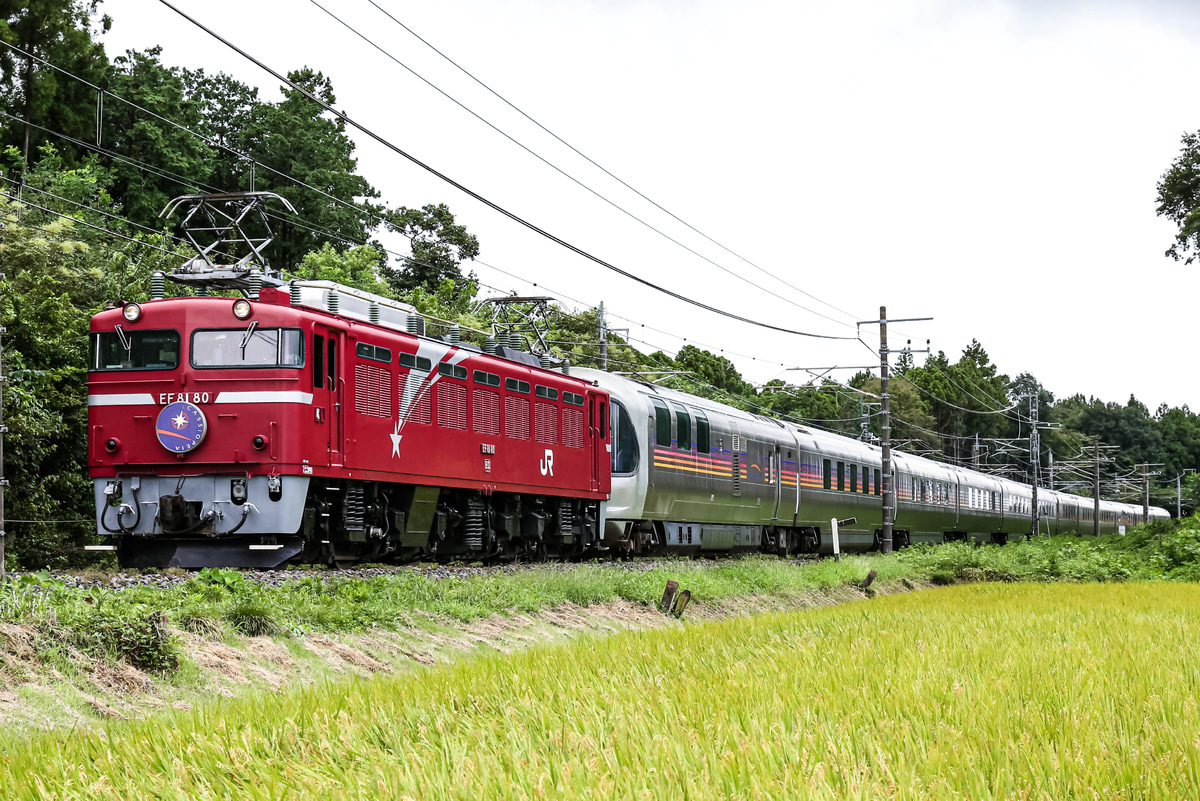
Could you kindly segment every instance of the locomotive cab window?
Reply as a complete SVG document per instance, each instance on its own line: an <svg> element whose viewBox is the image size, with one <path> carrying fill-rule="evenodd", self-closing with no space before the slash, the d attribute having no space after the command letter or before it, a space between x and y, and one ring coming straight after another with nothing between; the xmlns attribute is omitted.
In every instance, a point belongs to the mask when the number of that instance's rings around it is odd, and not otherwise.
<svg viewBox="0 0 1200 801"><path fill-rule="evenodd" d="M241 367L301 367L304 363L303 333L298 329L286 328L262 328L253 323L247 328L229 329L197 330L192 334L190 356L192 366L198 368Z"/></svg>
<svg viewBox="0 0 1200 801"><path fill-rule="evenodd" d="M151 330L126 332L120 325L113 332L101 332L91 335L92 350L89 369L95 371L140 370L174 370L179 364L181 338L176 330Z"/></svg>

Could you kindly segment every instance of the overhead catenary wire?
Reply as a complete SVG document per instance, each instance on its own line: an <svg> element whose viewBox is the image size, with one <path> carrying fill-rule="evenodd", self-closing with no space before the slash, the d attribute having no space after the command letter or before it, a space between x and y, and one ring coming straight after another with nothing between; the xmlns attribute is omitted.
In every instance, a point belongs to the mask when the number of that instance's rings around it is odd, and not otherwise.
<svg viewBox="0 0 1200 801"><path fill-rule="evenodd" d="M93 206L75 201L44 189L21 183L13 179L0 175L0 181L19 187L20 193L31 192L47 196L56 200L128 225L154 235L163 236L177 244L192 247L183 238L154 229L148 226L140 225L120 216ZM48 209L43 209L76 222L87 224L78 218ZM30 205L23 197L18 197L17 202ZM108 229L101 229L115 235L119 234ZM129 240L142 243L142 240ZM220 253L227 256L230 254Z"/></svg>
<svg viewBox="0 0 1200 801"><path fill-rule="evenodd" d="M496 212L565 249L639 284L714 314L766 329L803 337L836 340L853 340L857 337L843 337L802 331L759 321L721 309L686 296L633 274L555 235L485 197L412 155L381 135L323 101L300 85L279 73L166 0L158 1L283 83L300 93L332 114L388 149Z"/></svg>
<svg viewBox="0 0 1200 801"><path fill-rule="evenodd" d="M837 324L849 326L849 323L843 322L782 297L736 272L707 257L643 219L586 184L512 136L402 62L390 52L336 15L316 0L308 0L312 4L383 55L491 129L547 166L608 205L660 236L732 277L800 309Z"/></svg>
<svg viewBox="0 0 1200 801"><path fill-rule="evenodd" d="M852 319L853 315L790 283L722 244L679 217L592 159L536 120L414 31L373 0L368 0L369 3L402 28L519 114L573 152L658 209L689 229L728 253L786 286Z"/></svg>
<svg viewBox="0 0 1200 801"><path fill-rule="evenodd" d="M171 176L161 172L156 172L145 165L138 164L132 160L126 159L122 159L129 163L133 164L136 166L147 169L153 173L169 179L170 180L176 180L180 181L183 185L190 186L194 184L186 179L182 178L178 176ZM324 231L318 228L307 226L301 226L308 228L306 229L317 233L321 233L332 238L340 239L343 241L351 242L357 244L366 244L364 243L360 243L355 240L346 238L328 231ZM926 391L926 393L935 399L954 407L968 412L975 413L987 413L989 412L979 410L967 409L962 408L964 407L959 407L948 403L934 395ZM376 215L372 215L360 207L356 206L352 204L345 204L348 206L356 210L357 212L366 214L373 217L377 220L381 219ZM183 129L184 130L189 130L182 126L178 126L178 124L164 118L159 115L154 114L154 113L147 110L143 109L144 111L157 117L163 120ZM293 179L289 176L283 173L279 173L279 171L274 171L291 180L296 180L297 184L304 185L303 182ZM107 231L107 229L101 229L95 226L89 226L91 227L95 227L99 230L104 230L108 233L118 236L121 236L115 232ZM824 338L837 339L855 339L852 337L826 337ZM189 133L192 133L202 139L206 139L202 135L189 131ZM121 157L111 153L105 153L119 159L123 157ZM72 140L86 146L88 144L84 142L79 142L79 140ZM672 336L678 336L667 332L660 332ZM127 237L121 237L129 240L130 241L137 241L139 240L134 240ZM947 435L941 435L934 432L927 432L932 433L939 436L949 436ZM107 152L100 148L95 148L100 152ZM230 148L226 148L230 150L230 152L236 153L238 152ZM321 191L309 186L308 188L312 189L319 192ZM626 318L622 318L618 315L614 315L621 319L628 319ZM975 400L978 400L978 398L974 398L974 396L970 396ZM687 341L687 338L681 338L685 341ZM947 379L953 383L953 381L947 377ZM67 137L63 136L68 139L72 139L71 137ZM751 357L753 359L757 359L757 357ZM5 115L7 116L12 117L12 115ZM971 393L967 393L969 397ZM168 7L171 4L167 3ZM794 332L797 333L804 333L802 332ZM956 388L959 385L955 384ZM957 388L962 389L961 386ZM13 119L19 119L18 117ZM657 330L656 328L651 330ZM999 411L1005 411L1004 409ZM781 330L786 330L784 329L778 329ZM653 344L651 343L645 343L648 344ZM46 128L42 130L47 130ZM326 194L325 192L321 194ZM399 253L395 255L400 255ZM759 324L758 322L754 324ZM770 325L766 327L771 327ZM329 110L333 111L332 109ZM208 141L212 140L205 140ZM333 199L337 200L336 198ZM294 87L299 88L300 87ZM136 105L137 104L131 104ZM221 37L216 37L219 38ZM275 76L278 77L280 76ZM142 107L137 107L140 108ZM336 113L338 112L333 112Z"/></svg>
<svg viewBox="0 0 1200 801"><path fill-rule="evenodd" d="M40 63L107 96L118 100L158 120L166 123L204 142L212 147L229 152L242 161L248 162L342 206L374 219L377 225L386 223L383 218L355 204L348 202L302 180L268 165L237 149L206 136L115 93L98 86L46 60L31 54L10 43L0 40L0 44ZM94 148L107 155L112 155L96 146L61 133L58 135L77 145ZM9 116L14 119L49 133L49 129L42 128L31 121ZM193 185L189 180L181 185ZM177 176L169 180L181 180Z"/></svg>
<svg viewBox="0 0 1200 801"><path fill-rule="evenodd" d="M64 133L30 122L31 126L47 134L58 137L84 148L89 149L100 154L120 161L134 168L155 176L179 183L182 187L189 188L195 186L216 191L217 188L201 183L197 184L184 177L154 167L136 159L126 157L93 144L76 138ZM368 245L372 246L376 245L349 238L314 226L307 225L290 216L286 218L282 218L277 215L269 214L270 218L278 220L283 219L308 230L344 242L364 246ZM613 316L652 331L676 338L684 342L690 342L705 348L712 348L717 346L710 345L640 323L634 320L615 314ZM91 210L127 224L131 226L141 228L148 231L154 231L154 229L136 224L126 218L103 211L93 206L86 206L52 194L48 193L59 199ZM531 283L517 275L490 264L479 261L476 261L481 265L497 271L515 279ZM670 350L651 342L639 339L631 336L629 339L666 352ZM388 250L380 246L384 251L417 264L424 263L411 257ZM551 290L546 290L578 305L586 305L581 301ZM4 116L19 122L26 122L23 118L0 111L0 115ZM733 355L754 360L763 361L759 357L728 351ZM112 232L107 229L101 229L121 238L129 239L116 232ZM169 237L180 244L184 241L178 237ZM74 220L70 215L59 215ZM717 348L721 352L728 352L723 348ZM430 318L437 322L448 322ZM190 132L189 128L182 129ZM787 366L781 362L781 366Z"/></svg>
<svg viewBox="0 0 1200 801"><path fill-rule="evenodd" d="M176 252L165 249L151 243L84 221L72 216L18 197L7 192L0 191L0 196L21 204L70 220L75 223L98 231L113 237L119 238L135 244L150 248L172 256L178 256Z"/></svg>
<svg viewBox="0 0 1200 801"><path fill-rule="evenodd" d="M0 116L22 123L55 137L121 162L141 171L178 184L185 189L197 188L215 192L221 191L218 187L200 182L156 168L143 162L114 152L56 130L45 127L0 110ZM431 266L426 263L407 255L385 248L381 244L358 240L311 224L297 215L280 214L268 211L266 215L273 220L298 226L308 231L348 244L372 247L416 265ZM148 230L155 230L135 223L125 218L108 215L121 220L132 226ZM105 213L94 207L87 207L100 213ZM181 241L179 237L171 236L177 241ZM279 173L284 177L291 178L283 173ZM32 188L25 184L24 189ZM213 251L224 255L229 254Z"/></svg>
<svg viewBox="0 0 1200 801"><path fill-rule="evenodd" d="M385 223L383 219L366 208L341 200L299 179L254 160L250 156L169 119L126 98L101 88L47 61L6 43L0 43L98 91L116 99L152 117L175 127L213 147L224 149L240 159L261 167L297 185L343 205L362 217L367 217L377 224ZM30 122L33 127L77 145L110 157L153 175L176 182L187 189L196 186L219 192L218 188L196 182L184 176L174 175L141 162L115 153L93 144ZM374 247L409 263L420 265L425 264L409 255L397 253L376 242L364 242L308 223L301 218L289 215L285 217L269 212L267 217L279 221L284 221L308 231L349 244ZM762 362L761 357L728 351L724 348L705 344L658 329L647 327L651 330L708 348L716 348L720 352ZM524 280L493 265L477 262L519 280ZM622 319L645 328L646 326L615 314L616 319ZM16 121L27 122L21 118L8 116ZM578 304L578 300L567 298Z"/></svg>

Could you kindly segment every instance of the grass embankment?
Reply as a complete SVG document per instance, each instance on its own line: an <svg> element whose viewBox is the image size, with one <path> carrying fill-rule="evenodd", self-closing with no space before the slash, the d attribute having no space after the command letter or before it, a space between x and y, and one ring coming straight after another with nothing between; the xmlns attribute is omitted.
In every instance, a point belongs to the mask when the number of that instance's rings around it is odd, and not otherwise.
<svg viewBox="0 0 1200 801"><path fill-rule="evenodd" d="M409 675L334 685L122 725L6 744L0 779L6 798L507 798L1164 798L1193 798L1200 794L1200 751L1193 742L1200 723L1200 597L1191 586L1140 583L1119 585L972 585L814 610L610 637L470 661Z"/></svg>
<svg viewBox="0 0 1200 801"><path fill-rule="evenodd" d="M717 606L743 596L791 597L862 581L869 571L876 570L877 580L943 584L965 581L1057 581L1200 580L1200 523L1193 517L1181 522L1160 523L1135 530L1129 537L1065 538L980 547L958 544L911 548L888 556L864 555L800 565L768 557L714 562L678 560L649 571L629 571L620 566L596 564L528 570L464 578L433 579L408 571L367 579L310 574L274 587L247 580L234 571L207 570L174 587L80 588L37 574L0 582L0 624L22 624L43 657L66 671L78 655L126 661L140 669L169 675L181 662L173 627L211 637L274 635L288 637L318 632L348 633L426 624L433 619L468 621L493 615L528 614L566 603L584 606L622 600L651 606L659 600L667 580L677 580L698 601ZM0 679L6 678L4 650L0 648Z"/></svg>

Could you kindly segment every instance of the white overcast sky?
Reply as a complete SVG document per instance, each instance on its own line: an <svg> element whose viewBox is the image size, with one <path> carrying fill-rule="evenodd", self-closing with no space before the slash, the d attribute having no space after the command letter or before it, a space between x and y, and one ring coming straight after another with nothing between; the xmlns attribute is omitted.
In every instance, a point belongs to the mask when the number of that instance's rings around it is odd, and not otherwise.
<svg viewBox="0 0 1200 801"><path fill-rule="evenodd" d="M776 0L641 2L635 0L377 1L395 17L575 148L679 219L674 219L569 150L453 67L365 0L320 2L446 94L609 200L611 204L554 171L337 23L310 0L178 0L179 7L281 73L307 65L332 77L340 109L409 153L485 197L587 252L680 294L777 327L835 336L856 336L855 321L877 319L882 304L891 318L935 318L889 328L891 345L942 349L953 361L976 338L1009 377L1029 371L1059 398L1077 393L1123 403L1133 394L1153 411L1162 403L1200 407L1200 383L1193 375L1199 271L1164 257L1175 227L1155 214L1156 182L1179 151L1181 134L1200 128L1195 76L1200 57L1200 3L1155 1ZM488 286L524 294L558 294L571 309L606 302L612 328L628 328L638 347L675 352L685 340L731 358L750 382L810 377L784 368L877 365L878 328L862 328L863 344L794 336L728 320L649 290L533 234L365 137L355 133L361 170L392 205L445 202L482 243L477 275ZM115 25L103 40L110 56L162 44L164 63L231 73L275 100L278 82L155 0L104 0ZM701 258L635 221L634 215L687 246Z"/></svg>

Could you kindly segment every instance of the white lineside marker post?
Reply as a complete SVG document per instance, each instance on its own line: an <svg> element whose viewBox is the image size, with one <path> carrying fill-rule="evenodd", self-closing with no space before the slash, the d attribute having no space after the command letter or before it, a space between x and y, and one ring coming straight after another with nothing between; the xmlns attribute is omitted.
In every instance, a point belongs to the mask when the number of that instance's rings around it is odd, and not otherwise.
<svg viewBox="0 0 1200 801"><path fill-rule="evenodd" d="M836 517L831 519L832 537L833 552L835 561L840 561L839 523Z"/></svg>

